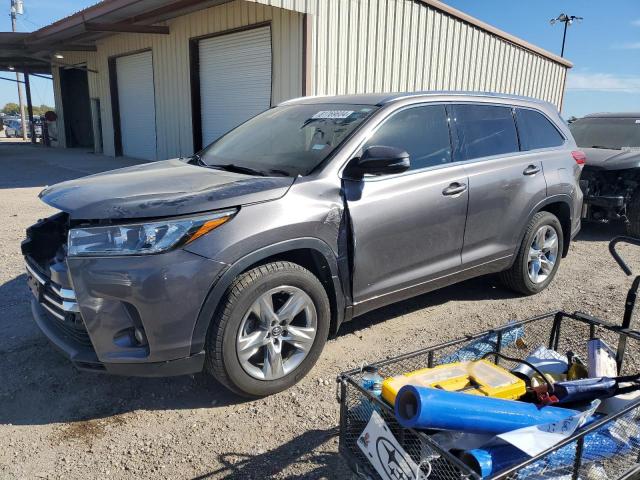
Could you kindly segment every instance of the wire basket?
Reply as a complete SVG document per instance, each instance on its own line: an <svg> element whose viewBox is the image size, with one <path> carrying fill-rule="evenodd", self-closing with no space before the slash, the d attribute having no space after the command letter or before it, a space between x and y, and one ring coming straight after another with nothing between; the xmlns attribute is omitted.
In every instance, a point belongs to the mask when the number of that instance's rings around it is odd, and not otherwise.
<svg viewBox="0 0 640 480"><path fill-rule="evenodd" d="M617 347L618 375L628 375L640 372L640 334L627 328L614 325L581 313L571 314L559 311L517 322L510 322L502 327L424 349L374 364L383 378L455 361L477 361L485 351L466 354L464 359L455 353L481 338L490 344L492 349L516 358L522 358L538 346L542 345L560 352L572 351L581 358L587 359L587 340L600 338L613 348ZM640 399L628 405L624 410L604 417L583 428L550 449L486 478L533 479L569 479L607 480L615 478L640 478ZM433 479L481 479L480 475L436 443L424 432L401 427L395 418L393 408L361 386L362 370L351 370L338 376L340 409L340 451L354 471L364 478L381 478L357 445L357 441L374 411L380 414L397 440L421 471L412 478ZM519 330L518 341L504 341L515 329ZM509 370L517 365L500 359L495 360Z"/></svg>

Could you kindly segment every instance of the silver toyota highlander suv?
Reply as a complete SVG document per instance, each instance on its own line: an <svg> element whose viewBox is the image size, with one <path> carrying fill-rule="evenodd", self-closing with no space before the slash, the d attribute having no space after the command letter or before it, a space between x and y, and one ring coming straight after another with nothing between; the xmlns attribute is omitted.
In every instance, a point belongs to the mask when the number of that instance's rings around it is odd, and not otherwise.
<svg viewBox="0 0 640 480"><path fill-rule="evenodd" d="M370 310L476 276L499 272L506 286L523 294L535 294L549 285L580 226L582 194L577 183L584 157L552 104L511 95L440 93L308 97L288 101L249 120L192 157L149 163L46 187L39 197L61 212L30 227L22 248L33 293L32 312L43 333L79 368L125 375L162 376L206 371L232 390L246 396L262 396L283 390L301 379L316 362L330 333L336 332L342 323Z"/></svg>

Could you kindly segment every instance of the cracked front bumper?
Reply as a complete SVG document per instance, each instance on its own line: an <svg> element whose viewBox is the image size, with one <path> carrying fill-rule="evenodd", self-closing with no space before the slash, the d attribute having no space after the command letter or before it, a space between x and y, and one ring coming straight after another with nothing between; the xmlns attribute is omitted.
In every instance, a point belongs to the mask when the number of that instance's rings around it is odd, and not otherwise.
<svg viewBox="0 0 640 480"><path fill-rule="evenodd" d="M36 323L52 344L80 369L132 376L168 376L194 373L203 370L204 352L191 353L193 331L201 306L225 265L182 250L178 250L157 255L122 257L70 257L57 266L57 273L27 258L28 283L35 296L31 306ZM137 328L144 333L144 343L136 342L131 333ZM68 279L64 286L53 279Z"/></svg>

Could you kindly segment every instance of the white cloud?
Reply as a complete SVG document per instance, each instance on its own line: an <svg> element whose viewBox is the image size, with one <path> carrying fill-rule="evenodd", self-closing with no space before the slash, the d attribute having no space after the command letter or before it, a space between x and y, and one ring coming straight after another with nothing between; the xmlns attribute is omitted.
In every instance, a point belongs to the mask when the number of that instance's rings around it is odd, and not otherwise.
<svg viewBox="0 0 640 480"><path fill-rule="evenodd" d="M636 76L618 75L603 73L583 73L570 71L567 80L567 90L620 92L627 93L640 93L640 77Z"/></svg>
<svg viewBox="0 0 640 480"><path fill-rule="evenodd" d="M614 48L628 50L635 50L640 49L640 42L630 42L632 43L627 43L615 45Z"/></svg>

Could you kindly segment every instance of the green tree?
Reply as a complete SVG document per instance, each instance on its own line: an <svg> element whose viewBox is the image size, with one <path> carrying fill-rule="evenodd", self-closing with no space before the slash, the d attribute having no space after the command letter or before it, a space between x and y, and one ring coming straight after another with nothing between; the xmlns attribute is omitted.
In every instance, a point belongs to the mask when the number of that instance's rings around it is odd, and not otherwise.
<svg viewBox="0 0 640 480"><path fill-rule="evenodd" d="M5 105L1 111L7 115L18 115L19 113L19 105L11 102L6 104Z"/></svg>
<svg viewBox="0 0 640 480"><path fill-rule="evenodd" d="M10 102L5 105L0 111L8 115L19 115L19 105L15 103ZM43 104L39 106L33 105L33 112L34 116L39 116L43 115L48 111L55 111L54 107L50 106ZM27 114L27 110L25 105L25 114Z"/></svg>
<svg viewBox="0 0 640 480"><path fill-rule="evenodd" d="M55 108L44 104L41 104L43 105L33 107L33 111L34 115L39 116L43 115L48 111L55 111Z"/></svg>

